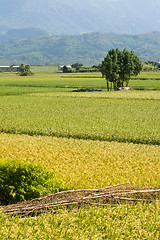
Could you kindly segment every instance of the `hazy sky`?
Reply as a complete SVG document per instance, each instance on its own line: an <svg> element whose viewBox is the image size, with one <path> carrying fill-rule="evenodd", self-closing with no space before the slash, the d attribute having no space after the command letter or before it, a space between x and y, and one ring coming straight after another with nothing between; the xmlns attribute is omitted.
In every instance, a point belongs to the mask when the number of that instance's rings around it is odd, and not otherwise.
<svg viewBox="0 0 160 240"><path fill-rule="evenodd" d="M160 31L160 0L23 0L0 0L0 29L5 28L19 28L30 27L41 28L50 32L56 33L71 33L92 32L96 31L103 32L109 32L134 34L155 31ZM14 4L10 3L14 2Z"/></svg>

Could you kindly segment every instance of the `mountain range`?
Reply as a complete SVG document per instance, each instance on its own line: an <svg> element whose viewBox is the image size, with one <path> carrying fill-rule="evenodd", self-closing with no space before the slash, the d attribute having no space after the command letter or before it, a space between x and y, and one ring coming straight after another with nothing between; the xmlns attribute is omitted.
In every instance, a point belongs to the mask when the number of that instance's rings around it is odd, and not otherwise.
<svg viewBox="0 0 160 240"><path fill-rule="evenodd" d="M135 35L120 34L106 33L87 33L75 35L48 35L44 32L39 29L29 29L11 30L5 35L0 36L0 64L3 65L12 65L10 64L19 65L22 63L33 65L38 64L42 65L47 64L71 64L77 62L81 63L84 65L92 65L101 63L108 51L112 48L118 48L122 50L125 48L130 51L133 50L139 56L142 61L160 61L160 32L155 32L143 34Z"/></svg>
<svg viewBox="0 0 160 240"><path fill-rule="evenodd" d="M24 1L18 0L0 0L0 64L6 65L13 64L19 64L23 62L27 64L53 64L57 63L64 64L70 64L76 62L80 62L86 65L99 64L106 55L107 51L112 48L116 48L132 50L139 56L142 61L158 61L160 57L160 0L44 0L28 0Z"/></svg>
<svg viewBox="0 0 160 240"><path fill-rule="evenodd" d="M49 33L58 35L65 34L69 35L96 32L114 33L123 34L140 34L155 31L160 31L160 20L159 16L160 10L160 0L44 0L28 0L24 1L20 0L0 0L0 32L5 34L8 30L20 28L37 28Z"/></svg>

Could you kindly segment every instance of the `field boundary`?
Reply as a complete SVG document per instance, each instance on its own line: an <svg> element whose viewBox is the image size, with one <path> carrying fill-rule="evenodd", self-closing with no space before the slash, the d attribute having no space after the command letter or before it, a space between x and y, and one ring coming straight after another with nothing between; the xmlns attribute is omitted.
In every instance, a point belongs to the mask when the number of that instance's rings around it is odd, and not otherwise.
<svg viewBox="0 0 160 240"><path fill-rule="evenodd" d="M20 133L18 130L11 128L13 129L4 130L6 129L0 129L0 133L12 134L19 135L39 136L57 137L58 138L74 139L85 140L99 141L110 142L129 143L137 144L154 145L160 145L160 141L158 140L152 140L130 139L126 139L121 137L120 139L117 138L112 136L107 138L102 137L98 136L87 136L75 135L56 133L47 134L42 132L38 132L26 130L27 131L22 130Z"/></svg>

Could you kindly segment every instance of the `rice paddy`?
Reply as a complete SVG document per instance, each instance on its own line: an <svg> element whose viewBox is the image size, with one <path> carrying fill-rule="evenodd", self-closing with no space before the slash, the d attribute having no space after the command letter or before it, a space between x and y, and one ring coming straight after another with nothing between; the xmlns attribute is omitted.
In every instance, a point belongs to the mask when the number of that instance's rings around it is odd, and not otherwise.
<svg viewBox="0 0 160 240"><path fill-rule="evenodd" d="M64 95L53 94L12 96L4 96L5 101L0 101L0 107L1 111L0 118L0 132L35 135L41 135L63 137L69 137L83 139L101 140L108 141L128 142L152 144L160 144L160 117L159 113L160 109L159 99L150 100L142 99L124 99L121 94L121 98L108 98L109 93L102 97L99 93L97 98L95 94L92 99L91 94L79 97L77 92L76 94Z"/></svg>
<svg viewBox="0 0 160 240"><path fill-rule="evenodd" d="M126 182L130 182L133 186L146 187L155 187L160 185L160 155L159 146L155 145L151 145L113 142L74 139L50 137L46 136L34 136L7 134L1 134L0 149L0 155L2 159L9 161L10 159L15 160L34 162L42 164L47 168L54 171L59 179L61 179L71 188L79 189L80 188L99 188Z"/></svg>
<svg viewBox="0 0 160 240"><path fill-rule="evenodd" d="M132 186L143 187L160 187L160 91L105 92L105 80L100 78L99 73L93 74L83 74L77 75L73 74L65 75L49 71L45 73L37 70L35 76L22 78L15 75L0 75L0 158L6 161L15 160L26 162L33 162L41 164L56 174L57 178L62 180L68 188L74 189L87 188L100 188L125 182L129 182ZM32 218L9 217L0 212L0 239L128 239L159 239L160 219L159 201L155 201L150 204L122 205L115 207L89 207L71 210L59 209L55 215L48 213ZM160 79L159 73L139 75L140 80L154 87L159 87ZM73 93L72 88L91 87L104 90L102 92L84 93ZM132 80L136 86L143 84L137 80Z"/></svg>

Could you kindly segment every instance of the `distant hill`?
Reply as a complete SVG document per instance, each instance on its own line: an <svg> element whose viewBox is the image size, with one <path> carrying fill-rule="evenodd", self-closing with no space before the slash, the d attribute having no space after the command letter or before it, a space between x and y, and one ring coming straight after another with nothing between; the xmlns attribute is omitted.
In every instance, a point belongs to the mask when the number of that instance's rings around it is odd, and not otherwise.
<svg viewBox="0 0 160 240"><path fill-rule="evenodd" d="M14 29L8 30L8 32L4 35L3 36L4 39L25 38L36 38L44 36L46 36L49 34L43 30L34 28L24 28L22 29Z"/></svg>
<svg viewBox="0 0 160 240"><path fill-rule="evenodd" d="M49 33L61 35L62 34L69 34L67 35L94 32L102 32L126 34L139 34L154 31L160 31L160 19L159 15L160 11L160 0L44 0L29 0L25 1L19 0L1 0L0 13L0 32L2 33L6 32L10 29L25 28L35 28L44 30Z"/></svg>
<svg viewBox="0 0 160 240"><path fill-rule="evenodd" d="M85 65L90 65L99 64L103 60L107 53L109 49L114 48L133 50L139 56L142 61L158 61L160 58L160 32L154 32L145 34L137 35L116 34L104 33L90 33L78 35L42 35L46 33L39 32L38 37L34 36L30 37L26 37L25 34L19 35L24 31L16 32L16 31L10 35L10 31L7 35L0 36L0 65L9 65L13 64L18 65L23 62L23 63L32 65L37 64L53 64L57 63L64 64L71 64L75 62L79 62ZM29 35L32 35L32 30Z"/></svg>

